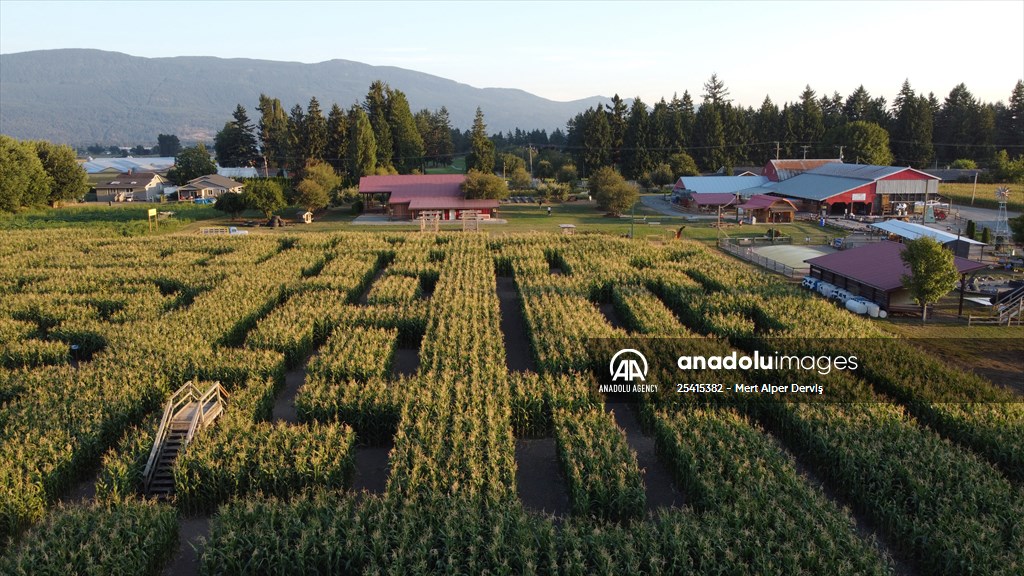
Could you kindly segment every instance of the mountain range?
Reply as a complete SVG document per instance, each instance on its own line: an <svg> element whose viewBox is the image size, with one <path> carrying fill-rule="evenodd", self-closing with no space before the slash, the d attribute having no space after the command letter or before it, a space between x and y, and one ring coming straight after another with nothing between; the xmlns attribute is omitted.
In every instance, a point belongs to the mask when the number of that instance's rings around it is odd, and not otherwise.
<svg viewBox="0 0 1024 576"><path fill-rule="evenodd" d="M586 109L609 100L600 96L567 102L549 100L515 88L477 88L445 78L396 67L376 66L339 59L313 64L264 60L199 57L146 58L93 49L63 49L0 54L0 132L19 139L40 139L77 145L116 145L155 144L158 134L176 134L182 142L210 141L241 103L255 124L259 114L255 109L260 93L279 99L286 110L299 103L305 110L312 96L317 98L325 114L335 102L344 109L364 99L372 81L381 80L406 94L412 110L448 108L452 126L462 130L471 127L477 106L483 111L489 133L524 130L565 128L566 122Z"/></svg>

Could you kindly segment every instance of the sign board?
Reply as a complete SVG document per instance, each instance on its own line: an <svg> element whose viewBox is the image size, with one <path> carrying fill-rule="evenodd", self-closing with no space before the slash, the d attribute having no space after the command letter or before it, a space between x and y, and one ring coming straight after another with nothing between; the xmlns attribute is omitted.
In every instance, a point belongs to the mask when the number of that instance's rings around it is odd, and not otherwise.
<svg viewBox="0 0 1024 576"><path fill-rule="evenodd" d="M852 195L852 201L858 202L862 202L866 201L866 193L855 193L853 194Z"/></svg>
<svg viewBox="0 0 1024 576"><path fill-rule="evenodd" d="M157 215L157 209L153 208L152 208L148 210L148 216L151 217L156 217Z"/></svg>

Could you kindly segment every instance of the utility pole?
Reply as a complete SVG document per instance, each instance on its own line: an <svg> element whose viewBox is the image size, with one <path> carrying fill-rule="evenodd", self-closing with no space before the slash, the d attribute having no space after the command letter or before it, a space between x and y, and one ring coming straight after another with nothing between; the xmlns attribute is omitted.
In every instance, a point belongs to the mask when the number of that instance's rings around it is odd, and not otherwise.
<svg viewBox="0 0 1024 576"><path fill-rule="evenodd" d="M839 147L838 145L839 153L839 160L842 161L843 159L843 150L845 146L841 145Z"/></svg>
<svg viewBox="0 0 1024 576"><path fill-rule="evenodd" d="M803 159L806 160L807 152L810 147L809 145L801 145L803 146L799 146L803 149Z"/></svg>
<svg viewBox="0 0 1024 576"><path fill-rule="evenodd" d="M776 150L775 157L776 160L780 159L780 142L776 140L775 145Z"/></svg>

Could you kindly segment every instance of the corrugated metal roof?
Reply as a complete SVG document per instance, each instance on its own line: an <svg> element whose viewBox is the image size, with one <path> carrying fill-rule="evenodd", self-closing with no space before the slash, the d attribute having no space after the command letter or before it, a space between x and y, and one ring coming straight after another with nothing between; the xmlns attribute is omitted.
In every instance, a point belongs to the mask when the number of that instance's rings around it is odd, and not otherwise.
<svg viewBox="0 0 1024 576"><path fill-rule="evenodd" d="M912 240L925 236L930 237L943 244L958 240L971 244L979 245L984 244L964 236L957 237L957 235L925 226L920 224L905 222L898 220L888 220L883 222L871 224L872 227Z"/></svg>
<svg viewBox="0 0 1024 576"><path fill-rule="evenodd" d="M798 176L781 182L775 183L774 192L784 196L810 200L821 201L831 197L865 185L866 181L858 179L819 175L806 172Z"/></svg>
<svg viewBox="0 0 1024 576"><path fill-rule="evenodd" d="M697 193L734 193L740 190L757 186L768 182L767 178L763 176L698 176L692 177L687 176L679 178L673 190L686 190Z"/></svg>
<svg viewBox="0 0 1024 576"><path fill-rule="evenodd" d="M768 164L772 165L780 181L786 180L802 173L806 171L828 163L841 163L841 159L779 159L777 160L770 160Z"/></svg>
<svg viewBox="0 0 1024 576"><path fill-rule="evenodd" d="M884 241L804 260L810 265L849 278L866 285L888 292L902 287L902 276L910 274L910 269L900 258L901 252L905 249L904 245L895 242ZM960 273L969 273L986 267L986 265L955 256L954 263Z"/></svg>
<svg viewBox="0 0 1024 576"><path fill-rule="evenodd" d="M855 178L870 181L875 181L885 177L909 169L903 167L834 163L828 163L809 170L804 173L806 175L810 174L814 175L829 176L847 178Z"/></svg>

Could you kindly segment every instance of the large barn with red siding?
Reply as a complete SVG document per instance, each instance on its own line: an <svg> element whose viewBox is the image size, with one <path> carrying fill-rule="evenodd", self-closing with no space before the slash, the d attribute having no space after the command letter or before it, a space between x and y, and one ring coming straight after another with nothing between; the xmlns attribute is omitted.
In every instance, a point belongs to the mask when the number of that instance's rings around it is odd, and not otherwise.
<svg viewBox="0 0 1024 576"><path fill-rule="evenodd" d="M384 210L392 219L401 220L417 219L423 211L441 212L443 220L457 220L465 210L478 211L482 218L490 218L498 208L498 201L489 199L466 199L462 187L466 175L456 174L442 175L403 175L365 176L360 179L359 190L364 199L364 206L383 206Z"/></svg>
<svg viewBox="0 0 1024 576"><path fill-rule="evenodd" d="M770 161L765 168L765 174L772 181L755 189L738 192L742 196L757 194L768 194L791 200L799 210L834 215L886 215L894 213L896 204L918 202L937 195L940 178L912 168L870 165L846 164L832 160L807 160L803 161ZM799 166L793 162L803 162Z"/></svg>

